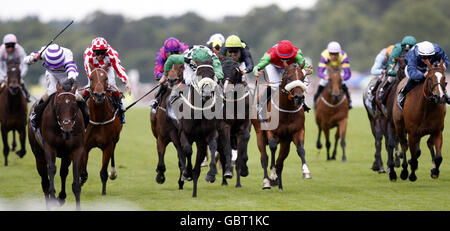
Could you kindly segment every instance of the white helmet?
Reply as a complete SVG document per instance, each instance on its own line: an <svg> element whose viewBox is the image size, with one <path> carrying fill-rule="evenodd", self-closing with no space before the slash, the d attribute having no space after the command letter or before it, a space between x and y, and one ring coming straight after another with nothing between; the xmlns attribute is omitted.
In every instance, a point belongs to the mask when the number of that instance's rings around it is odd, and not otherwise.
<svg viewBox="0 0 450 231"><path fill-rule="evenodd" d="M335 41L333 41L329 43L327 47L327 49L329 53L340 53L341 51L341 47L339 43Z"/></svg>
<svg viewBox="0 0 450 231"><path fill-rule="evenodd" d="M217 40L222 42L223 45L225 43L225 39L223 35L219 33L215 33L217 34L214 34L211 36L206 44L208 44L214 41L218 41Z"/></svg>
<svg viewBox="0 0 450 231"><path fill-rule="evenodd" d="M8 34L4 36L3 41L4 44L9 43L17 43L17 39L15 35L13 34Z"/></svg>
<svg viewBox="0 0 450 231"><path fill-rule="evenodd" d="M435 54L435 51L434 46L431 42L425 41L422 42L417 44L418 50L418 54L422 56L430 56Z"/></svg>

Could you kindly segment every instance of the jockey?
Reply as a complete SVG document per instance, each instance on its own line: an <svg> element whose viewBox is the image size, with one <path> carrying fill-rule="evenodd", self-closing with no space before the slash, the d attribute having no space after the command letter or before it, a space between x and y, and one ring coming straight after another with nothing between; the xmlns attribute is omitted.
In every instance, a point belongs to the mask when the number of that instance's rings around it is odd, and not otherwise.
<svg viewBox="0 0 450 231"><path fill-rule="evenodd" d="M189 47L189 46L181 42L177 39L173 37L169 37L164 43L164 46L159 50L156 56L154 75L156 80L160 80L162 76L163 78L164 65L169 56L175 54L180 54L185 52ZM156 95L154 100L152 100L150 104L152 108L156 109L160 102L161 98L165 93L167 89L167 85L161 85Z"/></svg>
<svg viewBox="0 0 450 231"><path fill-rule="evenodd" d="M444 65L444 70L448 65L449 61L447 56L444 50L438 45L427 41L422 42L417 44L406 54L405 59L407 65L405 69L405 73L408 78L408 81L404 87L400 91L397 99L398 105L402 110L404 103L405 97L409 91L413 89L427 74L427 66L422 60L428 59L432 65L439 63L442 58ZM447 99L447 103L450 103L450 99L444 88L444 93Z"/></svg>
<svg viewBox="0 0 450 231"><path fill-rule="evenodd" d="M35 51L24 58L24 62L29 65L33 64L39 60L44 59L43 65L46 70L45 74L46 80L47 91L41 98L30 113L30 120L32 128L36 132L40 125L42 114L48 102L49 97L57 91L57 86L58 82L62 85L65 90L72 88L73 85L76 79L79 74L76 63L73 60L73 52L67 48L61 47L57 44L53 44L44 49L46 47L42 47L39 51ZM87 105L81 96L77 93L76 93L77 103L83 114L85 125L89 122L89 113Z"/></svg>
<svg viewBox="0 0 450 231"><path fill-rule="evenodd" d="M23 92L27 101L30 102L30 97L29 93L24 84L23 80L28 70L28 66L23 61L26 56L27 56L25 51L22 46L17 43L17 37L13 34L6 34L3 39L3 43L0 47L0 93L6 85L5 80L7 76L7 67L8 63L12 62L13 63L20 64L21 86Z"/></svg>
<svg viewBox="0 0 450 231"><path fill-rule="evenodd" d="M253 60L249 49L249 46L237 36L235 35L231 35L226 39L225 46L220 49L220 55L226 57L233 57L234 60L240 63L240 67L239 68L243 76L242 77L244 81L247 77L246 74L251 72L253 70L254 66Z"/></svg>
<svg viewBox="0 0 450 231"><path fill-rule="evenodd" d="M321 78L318 89L314 97L314 104L316 104L317 99L321 93L328 83L327 67L337 68L341 67L344 73L342 79L346 81L351 78L351 73L349 59L345 51L341 49L340 43L333 41L328 44L327 49L321 52L321 57L320 61L318 65L318 76ZM345 83L342 83L342 87L349 101L349 109L352 108L350 95L349 94L348 88Z"/></svg>
<svg viewBox="0 0 450 231"><path fill-rule="evenodd" d="M396 69L397 59L398 58L406 54L416 43L416 39L412 36L405 36L400 43L396 43L389 58L388 63L386 70L386 77L382 80L386 83L382 85L382 86L380 90L380 102L381 100L383 107L385 104L385 100L383 100L385 93L393 81L393 77L394 78L396 77L397 71ZM387 81L384 80L387 79Z"/></svg>
<svg viewBox="0 0 450 231"><path fill-rule="evenodd" d="M384 48L380 51L376 57L373 65L370 72L372 75L376 76L377 80L374 86L373 85L369 91L369 99L372 105L372 108L376 108L374 107L375 102L373 100L376 93L378 87L382 81L383 78L386 73L386 69L390 55L391 54L394 47L394 45L387 46L389 47Z"/></svg>
<svg viewBox="0 0 450 231"><path fill-rule="evenodd" d="M223 35L219 33L217 33L210 36L210 37L206 44L206 46L210 49L218 56L219 54L219 52L225 42L225 39Z"/></svg>
<svg viewBox="0 0 450 231"><path fill-rule="evenodd" d="M119 109L119 114L122 124L126 123L125 122L125 117L124 110L121 98L121 94L118 90L115 80L115 76L114 72L116 72L120 79L121 79L122 83L126 84L126 91L131 95L131 85L124 67L122 67L117 51L107 43L105 39L101 37L97 37L92 40L91 46L86 49L84 53L84 62L85 70L88 76L88 80L90 80L90 73L96 68L106 68L106 73L107 71L109 89L113 92L112 97L114 106ZM88 96L88 91L84 91L83 96L87 98Z"/></svg>
<svg viewBox="0 0 450 231"><path fill-rule="evenodd" d="M305 63L305 69L302 70L304 75L308 75L312 74L312 66L306 62L304 58L301 50L293 45L289 40L283 40L278 43L265 53L258 63L253 69L254 74L257 79L262 72L263 72L264 67L267 72L268 76L270 82L275 83L271 85L272 91L276 91L281 83L282 73L284 70L283 66L286 64L289 65L293 63L301 64ZM271 94L268 87L266 90L266 105L269 101ZM257 112L261 112L263 105L257 104ZM309 111L310 109L304 102L304 110Z"/></svg>
<svg viewBox="0 0 450 231"><path fill-rule="evenodd" d="M224 75L222 70L222 66L219 59L208 47L201 45L194 45L193 47L186 51L182 54L169 56L169 57L164 66L163 78L161 78L160 83L164 83L169 72L174 64L184 64L183 77L183 81L187 86L191 86L193 79L193 75L197 69L199 63L207 59L212 59L212 65L217 79L216 81L223 79ZM171 100L174 100L174 97L177 97L180 89L176 87L176 90L173 90L170 97Z"/></svg>

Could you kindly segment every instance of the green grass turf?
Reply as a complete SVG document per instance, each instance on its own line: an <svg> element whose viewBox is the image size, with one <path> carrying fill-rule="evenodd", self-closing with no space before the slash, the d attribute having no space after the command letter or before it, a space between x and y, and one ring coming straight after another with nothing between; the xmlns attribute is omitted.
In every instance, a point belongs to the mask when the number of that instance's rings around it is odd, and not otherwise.
<svg viewBox="0 0 450 231"><path fill-rule="evenodd" d="M326 152L324 148L319 152L315 147L317 131L313 113L306 113L306 136L305 143L306 157L313 179L302 179L301 162L292 143L290 154L286 160L283 175L283 192L274 187L269 190L262 190L263 171L260 164L260 157L253 128L248 148L249 158L248 164L250 173L248 177L241 178L242 188L235 188L236 176L229 180L227 186L221 186L221 176L212 184L206 183L204 178L208 169L203 166L199 181L197 198L192 198L192 182L186 182L183 190L178 190L178 181L179 172L175 150L172 144L168 146L166 157L166 182L161 185L155 182L157 160L156 143L150 128L148 107L144 109L134 109L127 112L127 122L122 130L121 137L116 149L116 164L118 176L116 180L107 180L107 195L101 196L101 181L99 175L101 164L101 153L98 148L91 151L88 167L89 179L82 189L81 204L83 210L136 210L167 211L172 210L193 211L200 210L204 211L215 210L223 211L242 210L322 211L385 210L393 211L416 210L450 210L450 163L448 156L450 145L446 139L449 135L449 119L447 118L444 132L443 159L440 176L438 180L430 178L431 158L425 143L426 139L422 139L422 154L419 160L418 178L417 182L404 181L390 182L387 174L374 173L370 168L374 159L374 142L365 110L361 108L356 108L350 111L347 135L347 163L341 163L342 152L339 147L336 161L326 161ZM9 166L5 167L3 157L0 157L0 210L45 210L45 204L39 176L36 169L34 157L27 143L27 155L21 160L12 151L9 156ZM74 197L71 189L72 179L71 167L66 187L67 201L65 205L54 210L75 210ZM60 191L59 171L54 179L56 191ZM387 157L383 147L382 157L386 168ZM57 165L59 170L60 163L58 158ZM332 135L334 140L334 129Z"/></svg>

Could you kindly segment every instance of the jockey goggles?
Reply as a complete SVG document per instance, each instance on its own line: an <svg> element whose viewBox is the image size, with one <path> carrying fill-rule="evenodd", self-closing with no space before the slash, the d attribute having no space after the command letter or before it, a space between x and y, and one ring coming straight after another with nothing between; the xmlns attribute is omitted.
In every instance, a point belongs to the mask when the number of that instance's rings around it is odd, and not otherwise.
<svg viewBox="0 0 450 231"><path fill-rule="evenodd" d="M106 55L107 51L108 50L95 50L94 53L96 56L101 55Z"/></svg>
<svg viewBox="0 0 450 231"><path fill-rule="evenodd" d="M228 48L228 52L231 53L238 53L239 52L239 48L235 47L231 47L233 48Z"/></svg>
<svg viewBox="0 0 450 231"><path fill-rule="evenodd" d="M5 43L5 47L8 48L14 48L15 47L15 43Z"/></svg>

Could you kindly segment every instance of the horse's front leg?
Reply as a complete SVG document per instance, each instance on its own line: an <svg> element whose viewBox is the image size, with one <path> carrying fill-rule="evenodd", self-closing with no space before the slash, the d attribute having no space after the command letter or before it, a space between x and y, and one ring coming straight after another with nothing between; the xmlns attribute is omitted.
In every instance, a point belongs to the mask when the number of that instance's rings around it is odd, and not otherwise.
<svg viewBox="0 0 450 231"><path fill-rule="evenodd" d="M155 179L158 184L163 184L165 181L165 176L164 174L166 170L166 168L164 160L165 155L166 147L168 143L164 142L161 137L158 137L157 142L158 162L158 164L156 169L157 175Z"/></svg>
<svg viewBox="0 0 450 231"><path fill-rule="evenodd" d="M7 134L8 134L7 128L2 124L1 126L1 130L3 143L3 151L5 162L4 166L8 166L8 156L10 149L9 150L8 138Z"/></svg>
<svg viewBox="0 0 450 231"><path fill-rule="evenodd" d="M113 154L114 149L114 145L115 144L111 143L103 149L102 162L102 167L100 171L100 176L102 183L102 195L106 195L106 186L108 178L108 168L110 160Z"/></svg>
<svg viewBox="0 0 450 231"><path fill-rule="evenodd" d="M443 141L442 132L440 132L436 135L433 135L433 143L435 147L436 151L435 155L433 158L433 167L431 170L431 176L433 179L437 179L439 176L439 168L442 162L442 153L441 155L442 145Z"/></svg>
<svg viewBox="0 0 450 231"><path fill-rule="evenodd" d="M236 165L235 165L237 177L236 187L241 187L240 176L244 177L248 176L249 173L247 164L246 164L248 160L247 150L248 144L250 137L249 129L246 128L237 135L237 141L238 153L236 161Z"/></svg>
<svg viewBox="0 0 450 231"><path fill-rule="evenodd" d="M191 144L187 136L184 132L181 132L180 139L180 141L182 149L182 161L186 162L187 159L187 163L186 167L183 172L182 177L182 181L187 180L187 181L191 181L192 179L192 163L191 159L193 150L192 149L192 142Z"/></svg>
<svg viewBox="0 0 450 231"><path fill-rule="evenodd" d="M21 145L21 149L15 153L18 155L21 159L26 153L26 147L25 149L26 143L26 132L25 125L18 130L19 134L20 143Z"/></svg>
<svg viewBox="0 0 450 231"><path fill-rule="evenodd" d="M330 136L329 131L330 133L329 128L325 128L324 131L325 136L326 140L327 156L327 160L331 160L332 158L330 156L330 150L331 144L329 138L329 134Z"/></svg>
<svg viewBox="0 0 450 231"><path fill-rule="evenodd" d="M209 183L214 183L215 181L215 176L217 173L216 157L217 145L217 139L213 138L209 143L210 153L211 151L211 156L210 165L209 163L210 168L208 172L205 177L205 181Z"/></svg>
<svg viewBox="0 0 450 231"><path fill-rule="evenodd" d="M197 152L195 166L193 172L193 197L197 197L197 185L198 179L200 175L201 169L201 164L206 156L207 144L204 139L196 142L197 146Z"/></svg>
<svg viewBox="0 0 450 231"><path fill-rule="evenodd" d="M77 149L72 152L73 172L73 179L72 190L75 196L76 202L76 208L77 210L81 210L80 201L81 188L80 175L81 171L81 167L83 156L84 149L82 147Z"/></svg>
<svg viewBox="0 0 450 231"><path fill-rule="evenodd" d="M342 149L343 154L342 155L342 162L346 162L347 161L345 147L346 149L346 136L347 120L348 122L347 117L339 122L339 135L341 139L340 145Z"/></svg>
<svg viewBox="0 0 450 231"><path fill-rule="evenodd" d="M49 185L48 189L49 199L47 202L47 209L49 210L54 207L56 206L56 199L55 194L54 179L56 174L57 168L55 164L56 160L56 156L57 154L55 150L46 143L44 143L44 147L45 157L47 165L47 171L49 178Z"/></svg>
<svg viewBox="0 0 450 231"><path fill-rule="evenodd" d="M409 163L411 168L411 173L409 176L409 180L412 181L416 181L417 179L415 172L418 168L418 153L417 144L419 140L415 134L408 134L408 139L411 156L411 159Z"/></svg>
<svg viewBox="0 0 450 231"><path fill-rule="evenodd" d="M61 190L57 198L60 206L64 205L66 197L66 189L65 191L66 185L66 180L68 173L69 170L68 170L71 163L71 159L67 156L66 156L61 159L60 178L61 176Z"/></svg>
<svg viewBox="0 0 450 231"><path fill-rule="evenodd" d="M276 185L276 181L278 177L276 173L277 171L275 165L276 149L277 151L278 142L275 136L270 132L268 132L268 139L269 147L271 151L271 164L270 168L271 170L271 174L269 178L272 182L271 183L272 185Z"/></svg>

